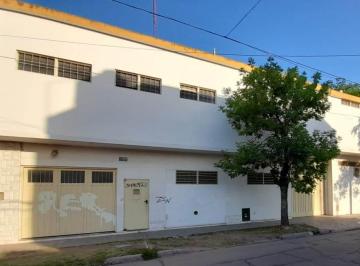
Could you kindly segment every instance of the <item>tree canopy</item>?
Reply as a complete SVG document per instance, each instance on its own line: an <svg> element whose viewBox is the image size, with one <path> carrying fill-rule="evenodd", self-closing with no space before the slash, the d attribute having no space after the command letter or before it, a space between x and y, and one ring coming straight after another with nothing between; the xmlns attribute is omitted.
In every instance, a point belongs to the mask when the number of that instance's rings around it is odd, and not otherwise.
<svg viewBox="0 0 360 266"><path fill-rule="evenodd" d="M288 215L287 196L289 184L298 192L311 193L316 186L317 182L325 178L329 160L339 155L338 141L334 130L326 131L309 131L306 126L309 120L321 120L330 107L328 100L328 85L324 84L320 87L320 73L313 74L311 82L308 81L305 73L300 74L296 67L289 68L285 71L270 57L266 64L255 68L249 73L244 72L236 90L229 93L225 105L220 108L226 115L230 123L242 138L237 144L235 152L225 152L224 157L216 165L224 170L231 177L246 176L261 172L270 173L274 183L280 187L281 195L281 225L288 225Z"/></svg>
<svg viewBox="0 0 360 266"><path fill-rule="evenodd" d="M335 82L329 82L328 85L329 86L336 90L341 91L342 91L345 93L360 97L360 84L356 83L351 83L347 82L344 78L336 78Z"/></svg>

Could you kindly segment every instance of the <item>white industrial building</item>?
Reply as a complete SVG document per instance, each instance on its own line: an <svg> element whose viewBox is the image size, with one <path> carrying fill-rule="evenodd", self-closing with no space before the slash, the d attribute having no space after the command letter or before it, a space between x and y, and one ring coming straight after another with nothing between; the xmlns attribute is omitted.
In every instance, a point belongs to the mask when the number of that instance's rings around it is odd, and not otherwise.
<svg viewBox="0 0 360 266"><path fill-rule="evenodd" d="M0 100L0 243L8 243L30 238L98 232L121 232L125 230L153 230L191 226L240 223L246 221L274 220L280 218L280 192L277 186L270 184L266 177L259 181L244 177L231 179L213 164L220 159L222 150L233 150L238 137L219 108L224 102L223 88L234 87L240 79L239 68L250 69L243 63L159 39L50 9L10 0L0 0ZM324 121L310 124L311 128L336 129L341 139L341 157L331 162L327 181L319 185L315 193L309 196L289 193L289 209L291 217L313 215L335 215L360 213L359 145L360 129L360 98L333 91L330 98L332 106Z"/></svg>

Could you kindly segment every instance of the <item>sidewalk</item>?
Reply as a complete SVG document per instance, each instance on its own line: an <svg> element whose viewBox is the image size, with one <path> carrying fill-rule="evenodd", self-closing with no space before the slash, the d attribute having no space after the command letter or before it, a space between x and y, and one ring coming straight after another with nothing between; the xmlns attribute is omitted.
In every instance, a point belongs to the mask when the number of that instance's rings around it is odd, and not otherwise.
<svg viewBox="0 0 360 266"><path fill-rule="evenodd" d="M225 231L265 227L279 225L279 221L265 221L261 222L253 222L230 225L221 225L203 226L187 228L166 229L153 231L138 231L128 232L110 233L92 234L82 235L44 238L33 240L24 240L14 244L0 245L0 249L3 251L23 250L34 250L41 249L46 246L48 248L57 248L90 245L114 242L147 239L157 239L171 237L189 236L196 234L201 234Z"/></svg>
<svg viewBox="0 0 360 266"><path fill-rule="evenodd" d="M333 216L318 216L302 217L294 218L290 221L293 223L300 224L306 224L317 228L321 231L339 232L357 229L360 229L360 214L356 215Z"/></svg>
<svg viewBox="0 0 360 266"><path fill-rule="evenodd" d="M203 226L187 228L168 229L153 231L138 231L130 232L108 233L82 235L44 238L33 240L25 240L15 244L0 245L1 250L4 251L21 250L21 251L41 249L45 247L50 248L56 248L77 246L98 244L123 241L147 239L157 239L171 237L187 236L191 235L245 229L264 227L279 225L279 221L264 221L262 222L253 222L231 225L223 225ZM298 224L306 224L318 228L322 231L334 232L351 230L356 229L360 229L360 215L352 215L348 216L328 216L306 217L293 218L289 223Z"/></svg>

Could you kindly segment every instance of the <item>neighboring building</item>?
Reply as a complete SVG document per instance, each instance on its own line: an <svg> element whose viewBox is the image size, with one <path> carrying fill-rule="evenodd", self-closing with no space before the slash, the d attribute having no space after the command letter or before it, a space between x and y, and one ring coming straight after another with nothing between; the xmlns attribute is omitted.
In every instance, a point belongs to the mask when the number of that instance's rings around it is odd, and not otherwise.
<svg viewBox="0 0 360 266"><path fill-rule="evenodd" d="M266 177L231 179L213 164L220 159L222 150L233 150L237 135L218 108L224 103L223 87L235 87L240 78L238 69L250 67L239 62L130 31L56 11L15 1L0 0L0 68L1 72L0 89L1 96L0 115L0 243L7 243L26 238L99 232L148 229L152 230L196 225L241 223L249 218L253 220L280 219L280 190ZM342 156L331 163L328 180L311 197L290 193L290 215L295 216L327 214L331 215L360 213L360 182L358 178L359 136L360 98L337 92L331 92L332 107L325 120L310 126L324 129L335 128L343 139L341 143Z"/></svg>

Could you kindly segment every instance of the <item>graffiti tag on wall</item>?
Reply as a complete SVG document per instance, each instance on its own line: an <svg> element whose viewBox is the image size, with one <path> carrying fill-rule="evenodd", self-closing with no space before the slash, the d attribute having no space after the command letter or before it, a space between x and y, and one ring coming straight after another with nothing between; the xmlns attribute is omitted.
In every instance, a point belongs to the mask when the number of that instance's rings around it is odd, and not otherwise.
<svg viewBox="0 0 360 266"><path fill-rule="evenodd" d="M171 197L162 196L158 196L157 195L156 200L157 198L156 203L162 203L167 204L171 202Z"/></svg>

